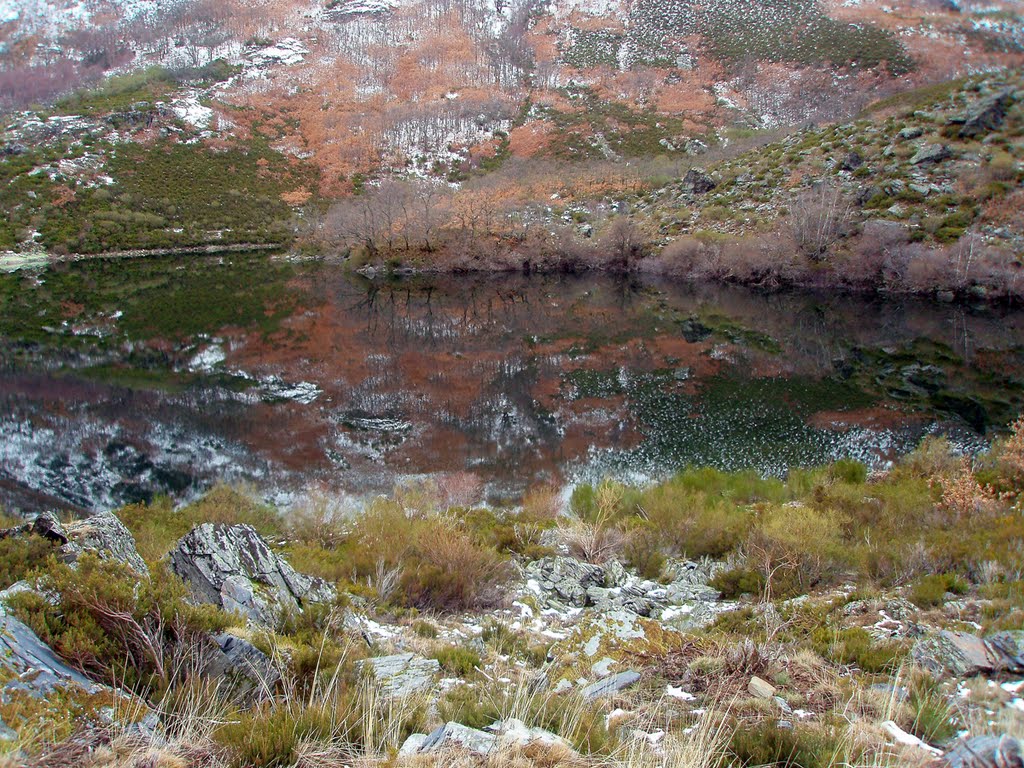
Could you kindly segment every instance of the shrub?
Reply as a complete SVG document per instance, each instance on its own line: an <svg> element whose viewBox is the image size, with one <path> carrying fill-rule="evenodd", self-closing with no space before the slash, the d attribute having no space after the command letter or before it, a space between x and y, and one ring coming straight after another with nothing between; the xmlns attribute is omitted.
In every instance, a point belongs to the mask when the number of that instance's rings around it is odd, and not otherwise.
<svg viewBox="0 0 1024 768"><path fill-rule="evenodd" d="M477 653L468 648L456 646L449 646L433 653L431 657L438 661L445 672L456 677L466 677L472 674L481 664L481 658Z"/></svg>
<svg viewBox="0 0 1024 768"><path fill-rule="evenodd" d="M923 608L939 606L943 603L945 594L949 592L956 594L964 594L967 590L967 584L956 574L945 573L943 574L928 574L920 577L913 585L908 596L911 602L918 606Z"/></svg>
<svg viewBox="0 0 1024 768"><path fill-rule="evenodd" d="M90 552L80 556L74 568L54 560L41 578L41 588L56 596L54 603L35 592L23 592L11 598L11 604L19 618L31 627L42 640L76 668L111 685L162 689L170 680L169 658L177 651L203 642L202 634L229 626L232 618L210 606L193 606L186 602L187 587L166 568L155 568L150 578L142 577L118 562L100 560Z"/></svg>
<svg viewBox="0 0 1024 768"><path fill-rule="evenodd" d="M55 551L55 546L51 541L35 535L22 536L16 535L0 540L0 589L4 589L19 581L29 578L44 570Z"/></svg>
<svg viewBox="0 0 1024 768"><path fill-rule="evenodd" d="M747 550L752 563L764 576L771 591L791 580L803 591L835 577L848 563L848 556L842 537L841 521L834 512L817 510L799 503L784 506L771 506L764 510L758 524L748 539Z"/></svg>
<svg viewBox="0 0 1024 768"><path fill-rule="evenodd" d="M712 578L710 585L722 593L724 599L734 599L744 595L751 595L760 596L764 591L766 580L762 573L746 568L735 568L721 571Z"/></svg>
<svg viewBox="0 0 1024 768"><path fill-rule="evenodd" d="M409 604L417 607L454 610L483 608L496 604L500 597L500 589L511 576L511 570L506 559L491 547L480 544L451 520L442 518L431 520L428 525L419 526L414 546L414 554L404 568L402 583Z"/></svg>
<svg viewBox="0 0 1024 768"><path fill-rule="evenodd" d="M820 627L812 632L812 643L816 652L835 663L845 665L853 665L868 673L882 673L891 674L899 667L905 657L907 649L900 643L876 643L867 631L859 627L834 630L827 627Z"/></svg>

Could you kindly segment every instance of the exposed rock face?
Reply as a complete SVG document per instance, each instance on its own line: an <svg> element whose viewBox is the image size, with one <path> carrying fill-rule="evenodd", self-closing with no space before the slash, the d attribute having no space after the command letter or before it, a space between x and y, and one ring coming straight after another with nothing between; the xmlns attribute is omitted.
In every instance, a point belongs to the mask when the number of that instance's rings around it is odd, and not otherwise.
<svg viewBox="0 0 1024 768"><path fill-rule="evenodd" d="M1002 632L983 638L963 633L943 630L917 641L912 650L912 655L915 661L933 673L939 675L946 674L959 677L967 677L983 673L1003 672L1024 673L1024 658L1021 653L1024 648L1024 632Z"/></svg>
<svg viewBox="0 0 1024 768"><path fill-rule="evenodd" d="M280 680L281 676L271 659L247 640L227 633L223 633L213 637L218 649L204 671L206 675L212 678L225 678L235 696L243 700L259 700L270 694Z"/></svg>
<svg viewBox="0 0 1024 768"><path fill-rule="evenodd" d="M961 741L937 763L952 768L1024 768L1024 745L1020 740L1007 736L997 736L983 735Z"/></svg>
<svg viewBox="0 0 1024 768"><path fill-rule="evenodd" d="M67 525L66 532L67 542L63 550L75 557L82 551L92 551L97 553L101 558L115 560L125 564L140 574L148 574L148 567L137 551L134 538L126 526L112 512L102 512Z"/></svg>
<svg viewBox="0 0 1024 768"><path fill-rule="evenodd" d="M58 689L72 688L91 694L104 689L61 661L51 649L26 625L7 613L6 607L0 602L0 668L13 678L3 687L4 691L23 691L36 698L45 698Z"/></svg>
<svg viewBox="0 0 1024 768"><path fill-rule="evenodd" d="M180 540L170 555L171 567L189 586L195 599L216 605L229 612L239 612L256 625L271 625L286 610L300 610L309 603L331 602L336 596L334 587L314 577L298 573L283 559L272 552L268 545L250 525L225 526L208 524L198 526Z"/></svg>
<svg viewBox="0 0 1024 768"><path fill-rule="evenodd" d="M112 512L99 513L64 526L53 513L44 512L28 523L0 532L0 538L35 535L48 540L58 547L64 560L74 562L83 551L90 551L105 559L115 560L125 564L140 574L148 574L148 567L138 552L132 534Z"/></svg>
<svg viewBox="0 0 1024 768"><path fill-rule="evenodd" d="M63 526L57 517L53 513L45 512L39 515L33 520L22 525L0 531L0 539L18 536L36 535L48 540L59 546L63 546L69 541Z"/></svg>
<svg viewBox="0 0 1024 768"><path fill-rule="evenodd" d="M1013 91L1004 91L988 98L979 103L975 108L962 117L950 121L951 125L962 125L958 135L962 138L976 138L987 134L999 128L1002 124L1007 114L1007 110L1014 102Z"/></svg>

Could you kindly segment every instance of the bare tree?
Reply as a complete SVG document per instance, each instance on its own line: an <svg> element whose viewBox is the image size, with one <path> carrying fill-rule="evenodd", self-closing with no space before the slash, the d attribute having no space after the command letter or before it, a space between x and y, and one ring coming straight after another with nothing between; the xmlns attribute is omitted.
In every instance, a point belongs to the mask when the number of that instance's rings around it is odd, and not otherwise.
<svg viewBox="0 0 1024 768"><path fill-rule="evenodd" d="M817 262L824 259L832 245L845 235L851 218L851 206L839 187L826 183L822 183L816 187L805 191L798 196L791 213L789 222L791 233L798 250L813 261Z"/></svg>

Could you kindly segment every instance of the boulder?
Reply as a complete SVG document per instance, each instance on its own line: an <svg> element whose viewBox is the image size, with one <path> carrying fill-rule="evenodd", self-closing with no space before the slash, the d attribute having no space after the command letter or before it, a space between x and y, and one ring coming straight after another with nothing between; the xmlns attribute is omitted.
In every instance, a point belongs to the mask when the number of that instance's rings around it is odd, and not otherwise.
<svg viewBox="0 0 1024 768"><path fill-rule="evenodd" d="M82 551L94 551L100 558L114 560L125 564L137 573L145 575L149 573L147 565L137 550L134 538L126 526L112 512L102 512L66 525L67 541L63 550L74 558Z"/></svg>
<svg viewBox="0 0 1024 768"><path fill-rule="evenodd" d="M902 129L898 132L898 137L903 140L911 140L919 138L923 135L924 131L920 126L910 126Z"/></svg>
<svg viewBox="0 0 1024 768"><path fill-rule="evenodd" d="M521 720L514 718L509 718L505 720L497 721L485 729L496 736L499 744L504 747L515 746L525 747L534 744L551 747L556 746L571 749L570 745L558 735L544 729L535 727L529 727Z"/></svg>
<svg viewBox="0 0 1024 768"><path fill-rule="evenodd" d="M854 171L864 165L864 159L857 150L853 150L845 157L840 165L842 171Z"/></svg>
<svg viewBox="0 0 1024 768"><path fill-rule="evenodd" d="M705 194L715 189L719 185L716 181L702 169L696 168L691 168L685 175L682 181L682 186L684 190L693 194Z"/></svg>
<svg viewBox="0 0 1024 768"><path fill-rule="evenodd" d="M1006 116L1008 108L1013 104L1014 99L1012 91L1007 90L985 99L961 117L950 120L949 125L960 125L959 138L976 138L987 134L999 128L1002 124Z"/></svg>
<svg viewBox="0 0 1024 768"><path fill-rule="evenodd" d="M599 566L566 557L550 557L531 563L526 571L539 582L540 587L546 591L553 592L567 604L578 607L585 607L589 602L587 591L589 587L602 587L605 582L605 570Z"/></svg>
<svg viewBox="0 0 1024 768"><path fill-rule="evenodd" d="M404 697L430 689L433 685L435 676L440 672L440 665L437 660L420 657L410 653L374 658L359 663L361 668L367 669L380 686L384 696Z"/></svg>
<svg viewBox="0 0 1024 768"><path fill-rule="evenodd" d="M281 678L280 673L269 657L247 640L228 633L221 633L212 638L217 647L204 671L209 678L223 678L227 683L232 694L238 699L251 702L261 700L269 696Z"/></svg>
<svg viewBox="0 0 1024 768"><path fill-rule="evenodd" d="M967 677L982 673L1007 672L1018 674L1024 673L1024 658L1021 654L1024 649L1024 632L1002 632L983 638L965 633L942 630L917 641L912 649L912 657L919 664L934 674Z"/></svg>
<svg viewBox="0 0 1024 768"><path fill-rule="evenodd" d="M170 555L170 567L188 586L195 600L216 605L229 612L239 612L255 625L268 626L274 624L283 611L300 610L308 604L332 602L336 596L334 587L317 578L296 572L284 559L272 552L269 546L250 525L225 526L207 523L196 527L180 540Z"/></svg>
<svg viewBox="0 0 1024 768"><path fill-rule="evenodd" d="M589 701L611 695L632 686L641 679L641 675L636 671L628 670L597 681L586 686L580 692L584 701Z"/></svg>
<svg viewBox="0 0 1024 768"><path fill-rule="evenodd" d="M1018 739L1008 736L981 735L960 741L939 760L937 764L954 768L1024 768L1024 744Z"/></svg>
<svg viewBox="0 0 1024 768"><path fill-rule="evenodd" d="M918 149L915 155L911 158L910 163L914 165L936 164L952 157L952 153L948 146L941 144L926 144Z"/></svg>
<svg viewBox="0 0 1024 768"><path fill-rule="evenodd" d="M460 748L475 754L485 755L490 753L495 747L497 739L494 735L450 721L436 730L424 739L417 750L419 754L437 753L445 749Z"/></svg>

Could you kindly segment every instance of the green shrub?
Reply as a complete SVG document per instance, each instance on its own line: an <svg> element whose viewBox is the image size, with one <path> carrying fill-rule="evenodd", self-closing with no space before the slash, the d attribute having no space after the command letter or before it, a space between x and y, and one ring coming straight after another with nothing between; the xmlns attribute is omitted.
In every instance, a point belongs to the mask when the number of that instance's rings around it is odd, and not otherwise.
<svg viewBox="0 0 1024 768"><path fill-rule="evenodd" d="M912 586L908 596L911 602L918 606L923 608L940 606L943 602L945 594L949 592L956 594L966 594L968 587L965 581L956 574L948 573L930 574L919 577Z"/></svg>
<svg viewBox="0 0 1024 768"><path fill-rule="evenodd" d="M431 657L438 661L445 672L451 676L464 678L470 676L481 664L480 655L468 648L456 646L450 646L434 652Z"/></svg>
<svg viewBox="0 0 1024 768"><path fill-rule="evenodd" d="M836 630L826 627L819 627L812 632L812 643L816 652L837 664L855 666L868 673L891 674L897 670L906 656L907 648L901 644L875 642L867 631L859 627Z"/></svg>
<svg viewBox="0 0 1024 768"><path fill-rule="evenodd" d="M721 571L712 578L710 585L722 593L724 599L735 599L744 595L760 596L764 592L765 584L765 578L763 574L747 568L735 568Z"/></svg>
<svg viewBox="0 0 1024 768"><path fill-rule="evenodd" d="M10 604L18 617L33 629L42 640L76 668L108 684L130 688L163 689L171 678L170 658L192 644L202 645L205 634L228 627L234 619L210 606L194 606L186 601L187 590L184 584L165 567L154 568L150 577L141 576L119 562L99 560L92 552L79 556L74 568L53 559L41 578L41 588L55 596L54 602L35 592L23 592L11 598Z"/></svg>
<svg viewBox="0 0 1024 768"><path fill-rule="evenodd" d="M848 764L845 758L848 748L842 733L835 728L802 725L791 729L778 728L774 721L769 721L734 729L729 746L729 752L732 764L740 766L792 766L796 768L830 768L834 766Z"/></svg>
<svg viewBox="0 0 1024 768"><path fill-rule="evenodd" d="M17 535L0 540L0 589L4 589L21 580L30 578L45 569L56 548L51 541L35 535L23 536Z"/></svg>

